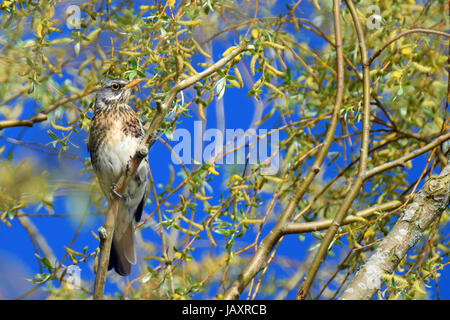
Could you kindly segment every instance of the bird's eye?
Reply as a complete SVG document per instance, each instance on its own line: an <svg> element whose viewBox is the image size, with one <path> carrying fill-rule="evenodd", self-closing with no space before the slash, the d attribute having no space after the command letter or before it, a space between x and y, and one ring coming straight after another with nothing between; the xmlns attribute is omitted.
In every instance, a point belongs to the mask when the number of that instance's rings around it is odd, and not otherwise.
<svg viewBox="0 0 450 320"><path fill-rule="evenodd" d="M113 83L111 86L112 89L115 90L119 90L120 89L120 85L116 83Z"/></svg>

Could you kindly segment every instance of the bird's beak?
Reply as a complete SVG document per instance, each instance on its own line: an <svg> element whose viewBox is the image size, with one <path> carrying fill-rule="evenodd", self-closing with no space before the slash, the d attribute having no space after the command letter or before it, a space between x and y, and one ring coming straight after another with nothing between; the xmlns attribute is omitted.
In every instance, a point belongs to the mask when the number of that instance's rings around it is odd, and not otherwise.
<svg viewBox="0 0 450 320"><path fill-rule="evenodd" d="M142 79L137 79L133 80L123 87L124 89L128 89L133 87L140 83L140 82L148 80L146 79L140 78Z"/></svg>

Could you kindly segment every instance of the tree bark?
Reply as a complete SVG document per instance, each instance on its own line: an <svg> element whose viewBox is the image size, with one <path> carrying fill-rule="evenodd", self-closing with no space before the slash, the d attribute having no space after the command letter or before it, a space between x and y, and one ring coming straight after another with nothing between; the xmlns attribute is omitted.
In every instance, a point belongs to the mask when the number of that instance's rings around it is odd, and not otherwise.
<svg viewBox="0 0 450 320"><path fill-rule="evenodd" d="M425 231L432 222L436 221L449 204L450 196L450 163L449 161L439 176L433 176L428 179L422 189L414 196L413 200L402 212L394 227L380 244L374 253L360 269L340 298L342 300L363 300L371 299L376 292L380 289L383 281L383 276L392 274L400 262L411 248L422 238Z"/></svg>

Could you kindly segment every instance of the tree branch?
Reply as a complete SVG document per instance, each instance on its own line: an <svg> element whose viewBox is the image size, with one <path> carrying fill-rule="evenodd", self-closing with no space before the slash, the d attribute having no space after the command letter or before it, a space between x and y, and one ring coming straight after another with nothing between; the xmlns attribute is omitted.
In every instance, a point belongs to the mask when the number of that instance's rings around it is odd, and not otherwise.
<svg viewBox="0 0 450 320"><path fill-rule="evenodd" d="M332 225L334 219L322 219L324 220L310 222L300 223L289 223L284 230L284 234L297 234L316 231L327 229ZM366 209L360 211L353 215L348 216L342 221L341 226L349 224L355 222L361 221L361 218L366 218L372 215L378 211L384 211L394 209L398 207L403 203L397 200L393 200L379 205L375 205Z"/></svg>
<svg viewBox="0 0 450 320"><path fill-rule="evenodd" d="M392 168L398 166L402 165L408 161L436 147L450 139L450 131L445 134L439 136L435 139L429 143L420 148L415 150L404 156L392 161L383 164L371 169L367 171L365 175L365 180L375 175Z"/></svg>
<svg viewBox="0 0 450 320"><path fill-rule="evenodd" d="M47 115L58 107L68 102L74 101L91 93L99 89L95 87L72 95L57 101L54 103L46 107L46 108L36 115L27 119L19 120L21 119L5 120L0 121L0 130L5 128L22 126L31 127L36 123L45 121L48 119Z"/></svg>
<svg viewBox="0 0 450 320"><path fill-rule="evenodd" d="M380 289L383 281L383 276L392 274L399 263L405 256L409 250L416 244L433 221L437 220L444 210L448 207L450 199L450 162L448 162L439 176L428 179L423 188L414 196L414 200L404 210L393 228L380 244L374 253L360 269L340 298L344 300L369 299Z"/></svg>
<svg viewBox="0 0 450 320"><path fill-rule="evenodd" d="M398 35L392 39L369 58L368 58L363 29L360 23L356 9L351 0L345 0L350 11L355 28L358 37L361 55L363 72L363 131L361 147L361 155L359 173L352 188L345 198L344 201L329 228L316 255L305 279L298 292L296 299L304 299L307 294L321 263L327 254L328 248L353 201L357 196L362 185L369 177L392 166L405 162L399 159L379 167L366 172L367 168L367 163L370 121L370 72L369 67L373 59L387 46L401 37L407 34L417 32L432 33L446 36L447 34L442 32L424 29L417 29L409 30ZM401 158L414 157L421 151L420 149L406 156ZM444 135L435 140L444 140Z"/></svg>
<svg viewBox="0 0 450 320"><path fill-rule="evenodd" d="M36 115L27 119L26 119L19 120L21 119L4 120L0 121L0 130L4 129L5 128L23 126L27 127L31 127L36 123L46 121L48 117L46 116L48 115L40 113Z"/></svg>
<svg viewBox="0 0 450 320"><path fill-rule="evenodd" d="M342 38L340 26L339 1L335 0L334 2L337 7L335 11L335 24L339 27L335 29L336 35L337 69L337 90L333 112L329 127L322 147L310 170L294 191L290 200L286 208L269 234L262 240L255 253L246 267L233 283L224 296L224 300L237 299L250 281L261 269L264 265L265 261L272 250L274 246L283 235L284 229L288 224L291 217L297 207L297 205L316 175L320 172L320 168L331 144L334 138L334 134L336 129L343 95L344 85L344 70L342 44Z"/></svg>
<svg viewBox="0 0 450 320"><path fill-rule="evenodd" d="M364 180L364 176L367 166L370 123L370 88L369 67L367 63L367 55L364 37L358 18L355 19L352 14L359 41L361 56L363 67L363 134L360 152L359 173L354 184L344 200L328 230L324 237L305 278L297 293L296 299L304 299L310 288L320 266L328 251L329 246L335 235L353 201L356 197ZM335 17L335 21L336 43L342 40L339 10L339 1L334 1L333 10Z"/></svg>
<svg viewBox="0 0 450 320"><path fill-rule="evenodd" d="M42 235L39 230L31 220L26 216L19 214L16 216L18 220L26 230L30 237L32 241L36 241L37 244L41 250L45 257L47 257L52 264L55 264L57 260L53 252L46 239Z"/></svg>
<svg viewBox="0 0 450 320"><path fill-rule="evenodd" d="M404 36L413 33L420 33L433 34L450 38L450 34L448 33L443 32L435 30L427 29L410 29L412 30L407 30L403 32L402 32L393 38L387 41L385 44L372 54L372 55L368 60L368 64L370 65L377 56L385 49L391 44L399 39Z"/></svg>
<svg viewBox="0 0 450 320"><path fill-rule="evenodd" d="M123 193L130 178L137 169L156 139L158 131L178 93L199 81L211 75L227 64L244 51L253 49L253 45L250 45L248 40L243 40L240 44L224 57L203 71L184 80L172 87L165 95L163 102L158 104L155 115L135 155L130 162L129 167L118 181L116 190L119 194ZM94 287L94 299L103 299L104 288L113 234L119 199L114 197L109 204L106 214L104 227L99 229L100 236L100 256L96 276Z"/></svg>

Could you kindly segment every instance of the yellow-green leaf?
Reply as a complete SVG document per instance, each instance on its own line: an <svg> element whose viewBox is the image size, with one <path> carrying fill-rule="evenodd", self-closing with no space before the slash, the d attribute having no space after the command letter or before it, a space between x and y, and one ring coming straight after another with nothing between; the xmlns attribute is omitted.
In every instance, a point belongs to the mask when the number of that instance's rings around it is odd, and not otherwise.
<svg viewBox="0 0 450 320"><path fill-rule="evenodd" d="M202 20L188 20L190 21L182 20L178 20L177 23L178 24L186 26L196 26L200 24L201 24Z"/></svg>

